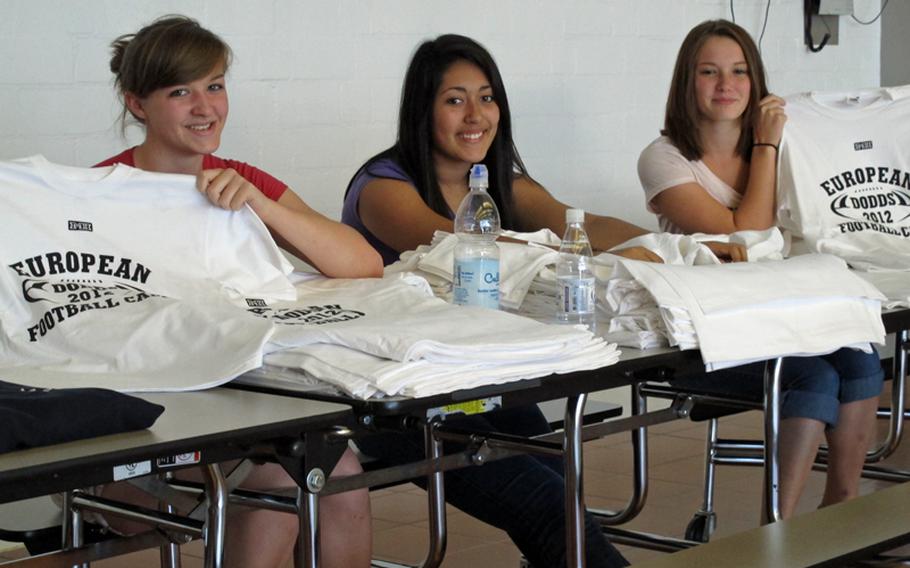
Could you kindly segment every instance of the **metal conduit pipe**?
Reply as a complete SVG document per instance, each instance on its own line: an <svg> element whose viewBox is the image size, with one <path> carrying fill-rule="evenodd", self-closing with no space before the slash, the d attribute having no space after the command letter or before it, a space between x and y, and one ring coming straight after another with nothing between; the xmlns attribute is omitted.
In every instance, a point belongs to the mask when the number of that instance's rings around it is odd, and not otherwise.
<svg viewBox="0 0 910 568"><path fill-rule="evenodd" d="M633 448L633 483L632 494L624 507L617 511L598 509L590 510L605 531L610 527L624 523L636 517L642 510L646 501L648 490L648 457L647 430L645 426L631 430L631 437ZM641 391L642 383L632 385L631 392L631 410L634 417L647 415L647 400ZM678 402L682 411L677 411L677 417L687 413L691 406L686 402L677 399L674 403L674 408Z"/></svg>
<svg viewBox="0 0 910 568"><path fill-rule="evenodd" d="M560 456L563 452L561 444L549 440L549 434L538 437L527 438L496 432L480 432L448 427L443 425L436 428L434 436L439 440L458 443L475 448L485 444L491 448L508 450L523 453Z"/></svg>
<svg viewBox="0 0 910 568"><path fill-rule="evenodd" d="M643 383L636 383L631 390L632 399L631 404L633 417L593 426L598 429L608 424L616 426L620 423L626 424L633 423L637 425L631 431L633 450L633 484L632 495L624 508L617 511L598 509L588 510L599 522L603 530L612 531L612 526L628 522L640 513L647 499L648 487L648 473L647 426L663 423L688 416L694 403L692 397L676 395L670 407L662 411L647 412L647 399L643 394Z"/></svg>
<svg viewBox="0 0 910 568"><path fill-rule="evenodd" d="M639 531L610 527L604 529L604 532L612 543L633 546L653 550L665 552L674 552L696 546L702 543Z"/></svg>
<svg viewBox="0 0 910 568"><path fill-rule="evenodd" d="M137 506L110 500L101 497L78 493L72 496L72 507L77 511L86 510L119 517L168 530L185 534L194 538L199 538L203 536L203 522L159 511L156 511ZM79 546L76 542L72 544Z"/></svg>

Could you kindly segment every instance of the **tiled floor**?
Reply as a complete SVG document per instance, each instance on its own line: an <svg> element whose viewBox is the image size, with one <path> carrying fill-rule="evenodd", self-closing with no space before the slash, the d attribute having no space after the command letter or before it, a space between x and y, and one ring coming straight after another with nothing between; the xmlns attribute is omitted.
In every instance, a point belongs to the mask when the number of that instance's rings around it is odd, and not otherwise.
<svg viewBox="0 0 910 568"><path fill-rule="evenodd" d="M702 458L704 447L704 425L681 420L651 428L649 453L651 486L647 504L640 515L625 527L682 537L687 523L701 502ZM423 558L426 542L425 492L413 486L401 486L372 493L374 523L375 557L417 563ZM448 553L443 564L444 568L516 568L519 564L519 553L503 532L483 524L450 507ZM631 487L631 447L628 435L619 435L589 443L585 447L585 484L588 506L617 509L624 505ZM717 537L758 526L761 492L761 469L752 467L722 467L718 469L716 503L718 515ZM761 436L761 416L757 413L748 413L723 419L721 432L723 436L748 438ZM148 551L115 559L94 563L97 568L129 568L158 565L157 551ZM813 473L802 502L802 509L810 510L817 506L823 487L823 474ZM184 568L202 567L201 548L197 542L184 547ZM910 442L905 441L888 463L910 469ZM621 546L624 555L633 563L660 553ZM863 492L871 492L880 486L879 482L863 481Z"/></svg>

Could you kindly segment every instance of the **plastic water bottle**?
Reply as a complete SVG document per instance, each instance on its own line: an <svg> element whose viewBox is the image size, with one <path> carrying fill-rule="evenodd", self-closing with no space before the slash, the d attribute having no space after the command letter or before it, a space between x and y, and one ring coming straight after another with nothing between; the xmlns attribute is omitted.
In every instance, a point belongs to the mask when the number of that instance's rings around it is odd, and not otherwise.
<svg viewBox="0 0 910 568"><path fill-rule="evenodd" d="M566 231L562 241L556 267L558 294L558 305L557 318L560 323L582 324L595 332L595 285L596 281L592 260L592 249L584 227L584 211L580 209L567 209L566 214Z"/></svg>
<svg viewBox="0 0 910 568"><path fill-rule="evenodd" d="M495 203L487 192L488 184L488 171L484 164L474 164L471 169L469 181L469 192L462 201L455 216L454 229L458 239L454 252L453 281L453 303L460 305L472 305L495 309L499 309L499 249L495 241L500 232L500 217Z"/></svg>

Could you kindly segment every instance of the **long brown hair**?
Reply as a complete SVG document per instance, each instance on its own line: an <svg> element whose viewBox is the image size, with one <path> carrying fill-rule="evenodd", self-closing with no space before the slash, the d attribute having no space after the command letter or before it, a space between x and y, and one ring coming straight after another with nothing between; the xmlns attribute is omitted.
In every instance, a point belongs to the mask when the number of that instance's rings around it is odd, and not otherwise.
<svg viewBox="0 0 910 568"><path fill-rule="evenodd" d="M225 73L231 63L232 53L229 46L217 35L201 26L197 21L182 15L168 15L157 19L134 34L128 34L117 37L111 44L112 55L109 66L115 77L115 84L122 99L123 93L131 93L142 99L159 88L191 82L205 76L219 64L223 64ZM125 104L119 120L124 127L128 109ZM144 122L139 117L133 116L138 122Z"/></svg>
<svg viewBox="0 0 910 568"><path fill-rule="evenodd" d="M741 26L726 20L721 19L702 22L688 33L679 50L667 102L664 127L661 133L669 138L685 157L690 160L701 159L703 152L698 124L699 112L695 92L696 65L699 52L708 39L714 37L726 37L736 42L742 49L748 68L751 86L749 102L742 116L742 128L736 150L738 155L750 160L753 140L752 126L760 100L768 94L765 72L761 57L751 36Z"/></svg>

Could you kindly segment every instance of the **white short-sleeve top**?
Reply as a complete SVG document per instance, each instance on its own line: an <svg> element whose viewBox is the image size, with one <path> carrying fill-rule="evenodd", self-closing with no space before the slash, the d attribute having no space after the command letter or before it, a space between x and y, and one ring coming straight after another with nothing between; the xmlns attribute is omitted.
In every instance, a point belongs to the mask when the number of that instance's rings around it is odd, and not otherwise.
<svg viewBox="0 0 910 568"><path fill-rule="evenodd" d="M641 153L638 162L638 173L641 184L645 192L648 210L658 216L660 227L663 232L681 233L685 232L662 215L653 199L665 189L689 183L697 183L712 197L726 207L732 210L737 208L743 196L714 174L702 160L688 160L666 136L661 136L648 145Z"/></svg>

